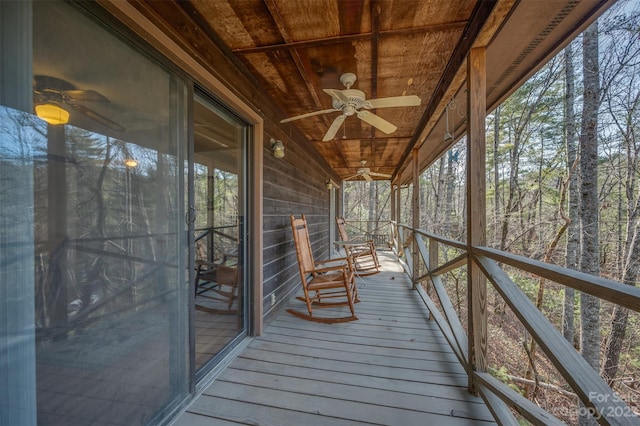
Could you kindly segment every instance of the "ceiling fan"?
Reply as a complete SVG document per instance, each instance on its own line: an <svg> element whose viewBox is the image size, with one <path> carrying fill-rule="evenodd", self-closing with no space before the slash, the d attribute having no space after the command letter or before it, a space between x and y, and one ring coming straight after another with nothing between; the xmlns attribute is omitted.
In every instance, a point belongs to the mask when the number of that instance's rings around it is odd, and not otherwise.
<svg viewBox="0 0 640 426"><path fill-rule="evenodd" d="M124 127L108 118L81 104L80 102L96 102L104 104L110 102L107 98L98 92L93 90L82 90L76 89L74 85L64 80L50 76L36 75L33 82L34 102L34 107L38 116L51 124L66 124L69 119L69 112L63 106L68 106L73 110L85 115L92 119L113 130L121 132L125 131Z"/></svg>
<svg viewBox="0 0 640 426"><path fill-rule="evenodd" d="M345 119L350 116L355 115L363 121L378 129L386 134L394 132L397 128L395 125L369 111L371 109L394 107L419 106L422 100L419 97L414 95L390 97L366 100L365 92L355 89L350 89L357 79L355 74L351 73L341 74L340 81L346 88L345 90L331 89L323 89L323 91L331 96L333 108L309 113L281 120L281 123L284 123L317 115L325 114L333 112L342 112L342 114L335 118L325 135L322 141L328 141L333 139Z"/></svg>
<svg viewBox="0 0 640 426"><path fill-rule="evenodd" d="M370 172L370 168L365 167L366 165L366 160L361 160L362 167L356 170L356 174L348 177L344 179L345 181L354 179L359 177L363 177L367 181L373 181L372 176L379 177L387 178L391 178L391 175L374 172Z"/></svg>

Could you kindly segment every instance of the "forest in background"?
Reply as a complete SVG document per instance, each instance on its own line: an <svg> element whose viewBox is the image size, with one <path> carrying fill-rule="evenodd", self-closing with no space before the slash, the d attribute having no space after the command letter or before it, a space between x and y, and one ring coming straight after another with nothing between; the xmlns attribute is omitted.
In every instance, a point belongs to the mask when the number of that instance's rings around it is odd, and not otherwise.
<svg viewBox="0 0 640 426"><path fill-rule="evenodd" d="M640 137L638 133L640 114L640 1L622 0L613 5L600 19L547 64L486 118L487 246L637 286L638 281L640 246ZM521 271L506 269L513 280L636 413L640 411L640 315ZM593 421L579 409L577 397L553 366L535 346L523 327L498 294L489 284L489 363L492 373L568 424L589 424ZM460 241L466 241L465 214L466 139L457 133L458 143L420 175L420 229ZM349 220L376 221L390 220L389 182L348 182L344 188L344 213ZM466 270L462 268L448 274L445 280L452 302L466 325ZM401 189L401 223L411 224L411 186ZM453 100L447 107L448 118L454 127L466 119ZM444 252L441 256L452 258L457 254Z"/></svg>

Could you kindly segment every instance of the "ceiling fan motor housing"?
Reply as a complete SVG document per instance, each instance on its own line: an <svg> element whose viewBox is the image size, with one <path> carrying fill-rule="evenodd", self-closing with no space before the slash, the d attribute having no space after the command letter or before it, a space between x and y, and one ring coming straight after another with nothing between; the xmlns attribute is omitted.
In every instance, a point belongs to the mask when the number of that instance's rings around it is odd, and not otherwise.
<svg viewBox="0 0 640 426"><path fill-rule="evenodd" d="M342 91L342 93L345 97L347 101L343 101L336 99L333 100L332 105L336 110L342 110L345 115L348 116L354 115L357 110L363 107L365 103L365 95L362 91L355 89L347 89Z"/></svg>

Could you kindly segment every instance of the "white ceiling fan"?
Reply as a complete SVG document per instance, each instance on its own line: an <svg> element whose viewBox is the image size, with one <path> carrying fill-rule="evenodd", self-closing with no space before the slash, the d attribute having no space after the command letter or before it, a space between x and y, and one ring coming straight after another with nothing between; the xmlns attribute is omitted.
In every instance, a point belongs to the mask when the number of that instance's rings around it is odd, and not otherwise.
<svg viewBox="0 0 640 426"><path fill-rule="evenodd" d="M366 160L361 160L362 167L356 170L356 174L348 177L344 179L345 181L354 179L359 177L363 177L367 181L373 181L372 176L376 177L391 178L391 175L374 172L371 172L370 168L366 167Z"/></svg>
<svg viewBox="0 0 640 426"><path fill-rule="evenodd" d="M355 74L351 73L341 74L340 81L346 88L345 90L329 89L323 89L323 91L331 96L333 108L324 110L317 111L281 120L281 123L284 123L317 115L325 114L333 112L342 112L342 114L335 118L325 135L322 141L328 141L333 139L346 118L350 116L355 115L363 121L378 129L386 134L394 132L397 128L395 125L367 110L380 108L397 107L416 106L420 105L421 101L419 97L414 95L390 97L366 100L365 92L355 89L350 89L357 79Z"/></svg>

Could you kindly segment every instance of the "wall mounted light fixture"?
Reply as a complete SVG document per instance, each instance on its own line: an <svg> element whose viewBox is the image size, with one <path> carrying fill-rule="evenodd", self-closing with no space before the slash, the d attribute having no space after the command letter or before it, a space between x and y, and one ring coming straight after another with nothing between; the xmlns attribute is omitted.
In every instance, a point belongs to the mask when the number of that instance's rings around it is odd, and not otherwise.
<svg viewBox="0 0 640 426"><path fill-rule="evenodd" d="M270 141L273 152L274 157L279 158L283 158L285 155L285 149L282 141L278 140L274 140L273 137Z"/></svg>
<svg viewBox="0 0 640 426"><path fill-rule="evenodd" d="M327 178L325 182L326 187L328 190L337 189L335 190L340 189L340 185L337 182L330 178Z"/></svg>

